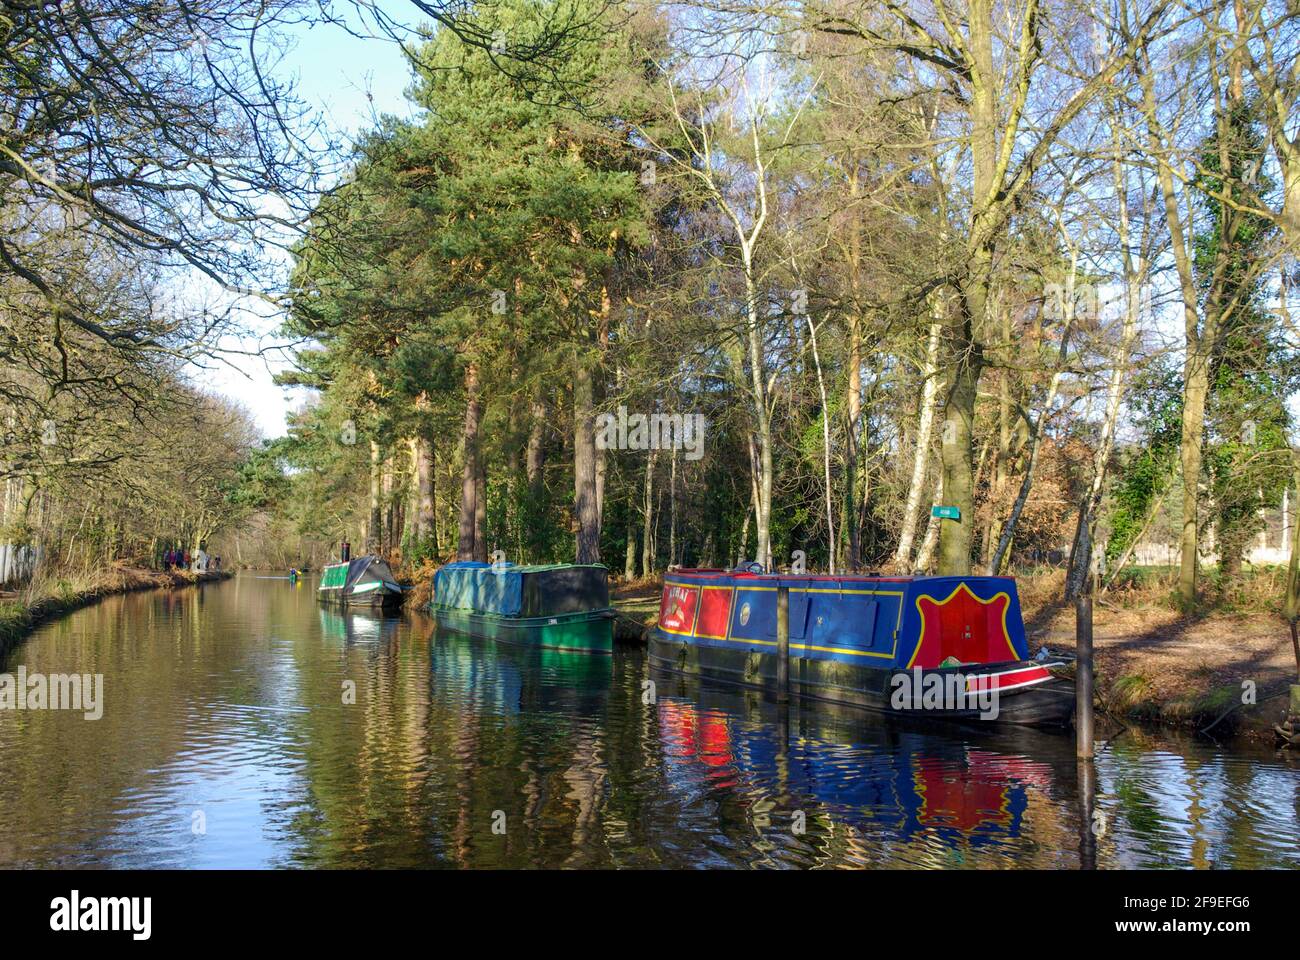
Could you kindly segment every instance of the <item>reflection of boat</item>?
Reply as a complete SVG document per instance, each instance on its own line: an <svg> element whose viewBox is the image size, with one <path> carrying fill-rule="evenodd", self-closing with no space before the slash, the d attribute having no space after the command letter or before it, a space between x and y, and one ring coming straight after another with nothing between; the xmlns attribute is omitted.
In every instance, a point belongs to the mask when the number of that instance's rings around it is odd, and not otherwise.
<svg viewBox="0 0 1300 960"><path fill-rule="evenodd" d="M1073 686L1052 676L1046 664L1030 660L1014 579L1007 577L916 577L773 575L715 570L679 570L665 576L659 619L650 641L651 658L669 669L752 686L775 687L777 672L777 588L788 588L790 688L802 696L887 712L954 720L992 720L1014 724L1065 725L1074 709Z"/></svg>
<svg viewBox="0 0 1300 960"><path fill-rule="evenodd" d="M598 710L607 699L612 671L612 658L587 656L568 651L503 644L440 626L430 641L430 660L435 689L454 696L469 697L480 703L499 703L504 711L512 714L524 710L553 710L569 715L579 715Z"/></svg>
<svg viewBox="0 0 1300 960"><path fill-rule="evenodd" d="M374 556L363 556L339 563L324 566L317 594L319 600L353 606L391 608L401 605L403 598L402 590L386 561Z"/></svg>
<svg viewBox="0 0 1300 960"><path fill-rule="evenodd" d="M518 644L592 653L610 653L613 641L613 613L610 605L606 567L599 565L577 565L569 564L521 566L505 563L456 562L442 566L435 575L432 608L440 626L476 636Z"/></svg>
<svg viewBox="0 0 1300 960"><path fill-rule="evenodd" d="M326 637L350 643L361 642L376 642L389 640L394 636L401 621L398 617L382 617L363 612L359 609L346 608L337 610L321 606L318 611L322 633Z"/></svg>
<svg viewBox="0 0 1300 960"><path fill-rule="evenodd" d="M670 783L729 785L743 795L767 796L773 791L792 798L790 804L806 804L860 829L904 840L919 836L935 838L948 847L979 846L1019 837L1031 793L1052 794L1069 785L1057 784L1051 764L1027 756L1060 748L1060 738L1023 728L994 736L995 745L975 747L961 740L863 716L825 716L838 710L787 711L783 720L777 705L745 699L740 693L701 690L698 701L665 696L658 699L659 727Z"/></svg>

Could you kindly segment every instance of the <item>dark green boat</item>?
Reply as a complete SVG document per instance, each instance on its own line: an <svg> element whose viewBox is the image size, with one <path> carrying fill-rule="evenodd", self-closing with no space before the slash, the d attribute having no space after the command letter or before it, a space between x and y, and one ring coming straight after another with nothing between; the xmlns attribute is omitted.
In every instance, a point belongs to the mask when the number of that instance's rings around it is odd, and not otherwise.
<svg viewBox="0 0 1300 960"><path fill-rule="evenodd" d="M401 588L387 563L377 556L366 556L324 566L317 594L321 601L341 604L346 606L382 609L393 609L400 606L404 596Z"/></svg>
<svg viewBox="0 0 1300 960"><path fill-rule="evenodd" d="M460 561L442 566L435 576L431 608L441 628L515 644L589 653L611 653L613 644L613 611L609 600L608 571L604 566L567 564L524 566Z"/></svg>

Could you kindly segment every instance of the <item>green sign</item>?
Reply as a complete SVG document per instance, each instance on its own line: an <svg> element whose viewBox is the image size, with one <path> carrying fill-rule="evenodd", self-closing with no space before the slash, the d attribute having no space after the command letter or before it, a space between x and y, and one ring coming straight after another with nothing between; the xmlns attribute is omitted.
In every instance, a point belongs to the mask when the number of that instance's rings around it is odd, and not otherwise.
<svg viewBox="0 0 1300 960"><path fill-rule="evenodd" d="M954 506L932 506L931 515L936 518L945 519L960 520L960 509Z"/></svg>

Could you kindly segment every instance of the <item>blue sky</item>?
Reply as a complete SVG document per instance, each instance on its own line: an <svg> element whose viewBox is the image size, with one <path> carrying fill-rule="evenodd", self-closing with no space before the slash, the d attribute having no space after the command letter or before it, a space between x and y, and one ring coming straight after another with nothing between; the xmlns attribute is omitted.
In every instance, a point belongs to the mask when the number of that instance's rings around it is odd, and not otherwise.
<svg viewBox="0 0 1300 960"><path fill-rule="evenodd" d="M407 114L410 108L403 95L411 77L398 45L387 39L363 39L335 26L318 26L291 34L292 48L274 72L282 79L293 79L300 98L317 110L328 128L351 136L369 127L375 114ZM285 413L302 402L305 391L281 389L272 383L272 374L286 365L281 359L228 355L228 365L205 371L199 377L205 387L240 401L248 410L265 436L279 436L285 432ZM261 323L254 333L262 338L262 346L273 340L278 318ZM241 344L228 340L225 346L248 349L256 344L256 337ZM395 11L400 9L400 2L387 5Z"/></svg>

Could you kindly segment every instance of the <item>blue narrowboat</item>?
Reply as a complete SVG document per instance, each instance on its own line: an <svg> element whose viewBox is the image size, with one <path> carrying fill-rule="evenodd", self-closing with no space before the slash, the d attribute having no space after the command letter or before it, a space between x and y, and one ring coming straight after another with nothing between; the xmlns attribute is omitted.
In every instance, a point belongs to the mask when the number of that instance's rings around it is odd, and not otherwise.
<svg viewBox="0 0 1300 960"><path fill-rule="evenodd" d="M1049 669L1062 662L1030 660L1015 581L1011 577L965 576L789 575L706 569L681 569L665 575L658 621L649 641L652 660L674 671L752 686L774 688L777 680L777 601L779 588L786 587L788 599L788 683L792 694L885 712L951 720L978 720L1046 726L1069 724L1074 708L1074 685L1053 675Z"/></svg>

